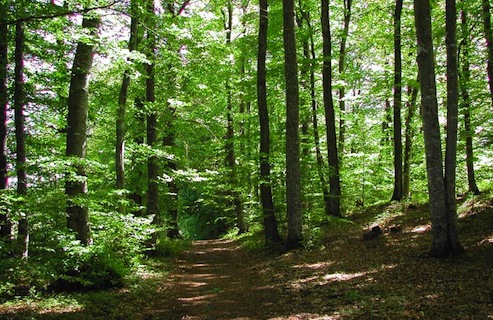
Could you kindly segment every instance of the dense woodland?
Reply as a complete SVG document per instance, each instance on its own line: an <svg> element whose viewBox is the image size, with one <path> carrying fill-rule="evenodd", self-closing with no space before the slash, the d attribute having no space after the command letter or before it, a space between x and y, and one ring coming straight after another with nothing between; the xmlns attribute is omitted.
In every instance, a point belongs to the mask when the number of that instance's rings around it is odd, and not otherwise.
<svg viewBox="0 0 493 320"><path fill-rule="evenodd" d="M6 282L0 284L0 292L11 292L18 284L38 289L68 285L95 288L118 284L139 265L145 255L167 250L171 239L209 239L235 233L262 232L266 247L281 244L286 250L312 246L323 233L323 227L347 218L351 212L391 201L429 204L431 226L430 254L437 257L458 256L464 251L457 232L457 195L477 194L491 189L493 178L493 38L489 1L372 0L272 1L264 0L156 1L140 0L44 1L2 0L0 4L0 253Z"/></svg>

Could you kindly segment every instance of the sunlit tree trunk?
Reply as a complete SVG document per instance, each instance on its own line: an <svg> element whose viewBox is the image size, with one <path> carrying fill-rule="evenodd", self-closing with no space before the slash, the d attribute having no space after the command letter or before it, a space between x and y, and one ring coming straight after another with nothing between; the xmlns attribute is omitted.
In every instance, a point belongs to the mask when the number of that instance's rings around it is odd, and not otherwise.
<svg viewBox="0 0 493 320"><path fill-rule="evenodd" d="M461 107L463 113L464 119L465 142L466 152L466 163L468 182L468 191L476 195L481 194L476 182L475 176L474 161L473 137L474 131L471 122L471 99L469 93L470 71L469 53L470 45L470 39L467 14L466 10L462 9L461 14L461 33L462 37L461 54L460 60L462 65L460 75L460 85L462 102Z"/></svg>
<svg viewBox="0 0 493 320"><path fill-rule="evenodd" d="M329 208L331 215L337 216L341 216L340 200L341 194L339 167L339 160L337 146L337 140L335 126L335 116L332 92L332 66L331 62L332 52L329 12L329 0L321 0L321 17L323 44L323 67L322 71L323 81L323 97L325 112L326 129L328 156L329 174L329 201L330 205Z"/></svg>
<svg viewBox="0 0 493 320"><path fill-rule="evenodd" d="M83 162L86 156L88 99L89 76L93 60L93 52L94 44L82 41L78 43L73 63L68 102L66 155L72 159L75 176L68 176L65 186L65 192L67 196L67 224L69 229L73 230L76 234L76 238L86 245L91 243L88 208L86 204L82 201L87 192L87 186L85 165ZM95 37L100 21L99 17L85 17L82 23L82 27L89 30L91 35Z"/></svg>
<svg viewBox="0 0 493 320"><path fill-rule="evenodd" d="M24 80L24 47L25 39L23 22L16 23L15 44L15 70L14 81L15 79L14 94L15 124L16 148L16 162L17 184L17 194L23 199L27 194L26 150L25 138L24 111L25 103ZM27 212L24 211L24 201L19 202L19 209L20 207L17 237L17 254L24 258L28 257L29 234L28 229L29 226Z"/></svg>
<svg viewBox="0 0 493 320"><path fill-rule="evenodd" d="M394 189L392 197L392 200L400 201L403 197L403 175L402 142L402 122L401 117L402 95L402 68L401 45L401 16L403 4L403 0L396 0L394 16L394 93L393 116L394 123L393 128L394 158Z"/></svg>
<svg viewBox="0 0 493 320"><path fill-rule="evenodd" d="M265 240L267 244L281 241L277 226L277 220L275 214L272 194L270 158L270 131L266 84L266 60L267 46L268 24L268 0L259 0L259 24L258 45L257 68L257 98L260 132L260 150L259 154L260 170L260 196L262 208Z"/></svg>
<svg viewBox="0 0 493 320"><path fill-rule="evenodd" d="M345 74L346 48L347 40L349 33L349 27L351 19L352 5L352 0L344 0L344 14L343 29L340 46L339 53L338 70L341 80L345 78L344 72ZM339 89L339 107L340 111L339 132L339 147L338 151L341 159L343 158L344 152L345 133L346 129L345 118L346 106L344 96L345 98L345 86L341 85Z"/></svg>
<svg viewBox="0 0 493 320"><path fill-rule="evenodd" d="M125 189L125 169L124 165L125 157L125 137L126 129L125 120L128 91L130 84L130 70L126 69L124 72L118 100L118 104L116 126L116 141L115 160L116 182L116 189ZM128 48L130 52L135 51L137 47L137 27L138 23L136 5L135 0L131 0L131 14L132 14L130 26L130 38L128 44ZM125 212L125 205L119 205L119 211L123 213Z"/></svg>
<svg viewBox="0 0 493 320"><path fill-rule="evenodd" d="M284 22L283 27L284 49L284 65L286 89L286 197L288 229L286 248L291 249L302 246L302 223L301 190L300 155L299 120L299 94L298 71L296 51L296 35L294 19L294 0L283 0L283 16Z"/></svg>
<svg viewBox="0 0 493 320"><path fill-rule="evenodd" d="M449 213L447 199L447 189L444 174L439 122L438 121L438 109L435 74L434 57L431 22L431 12L429 0L414 0L415 21L417 38L418 58L417 56L420 78L422 113L427 172L428 188L430 204L429 204L432 222L432 244L431 255L441 257L461 253L461 247L457 239L457 231L455 227L454 218Z"/></svg>
<svg viewBox="0 0 493 320"><path fill-rule="evenodd" d="M7 119L8 99L7 84L8 50L8 26L5 24L0 24L0 190L2 192L8 188L8 177L7 154ZM9 239L11 235L11 224L9 216L9 209L2 199L0 203L0 239ZM0 2L0 12L7 12L6 3L4 2ZM0 14L0 23L5 21L6 17L7 18L5 14Z"/></svg>
<svg viewBox="0 0 493 320"><path fill-rule="evenodd" d="M484 32L487 50L487 67L488 81L490 92L490 99L493 107L493 36L491 22L490 4L490 0L482 0L482 12Z"/></svg>

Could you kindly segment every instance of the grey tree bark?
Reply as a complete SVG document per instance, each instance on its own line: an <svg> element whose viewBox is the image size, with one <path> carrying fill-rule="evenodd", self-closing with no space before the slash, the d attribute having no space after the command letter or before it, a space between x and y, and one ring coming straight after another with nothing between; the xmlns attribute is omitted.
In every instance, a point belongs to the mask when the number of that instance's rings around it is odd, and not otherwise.
<svg viewBox="0 0 493 320"><path fill-rule="evenodd" d="M286 249L293 249L302 246L302 221L300 155L299 120L299 92L298 71L296 49L296 37L294 9L294 0L283 0L283 16L284 64L286 91L286 197L288 228L286 244Z"/></svg>
<svg viewBox="0 0 493 320"><path fill-rule="evenodd" d="M429 0L414 0L415 23L416 27L418 55L417 59L419 69L421 93L422 113L426 160L429 202L432 224L432 242L431 255L441 257L460 253L460 245L457 240L457 235L452 216L449 213L447 199L447 189L444 174L440 130L438 119L438 108L436 86L433 43L431 23L431 10Z"/></svg>
<svg viewBox="0 0 493 320"><path fill-rule="evenodd" d="M94 52L94 44L80 41L77 46L74 60L72 70L68 101L66 152L67 157L71 158L74 172L74 176L68 176L65 185L65 192L67 196L67 226L76 233L76 238L86 245L92 242L90 233L88 207L82 201L87 192L87 188L86 173L84 161L86 154L88 99L89 76L92 65ZM83 18L82 27L89 30L90 36L95 36L100 23L100 18L92 16Z"/></svg>

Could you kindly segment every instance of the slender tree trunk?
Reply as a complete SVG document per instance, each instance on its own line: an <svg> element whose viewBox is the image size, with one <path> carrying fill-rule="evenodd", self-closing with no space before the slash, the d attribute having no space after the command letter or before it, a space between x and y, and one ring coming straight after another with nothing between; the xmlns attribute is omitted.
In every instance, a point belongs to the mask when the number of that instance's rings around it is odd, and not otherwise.
<svg viewBox="0 0 493 320"><path fill-rule="evenodd" d="M490 99L493 107L493 36L491 24L490 0L482 0L482 11L483 23L485 38L487 49L487 69L488 81L490 92Z"/></svg>
<svg viewBox="0 0 493 320"><path fill-rule="evenodd" d="M435 74L434 57L431 22L431 12L429 0L414 0L415 21L416 27L418 54L418 61L420 80L423 125L427 170L428 189L430 201L430 210L432 222L432 245L431 254L437 257L441 257L460 253L460 245L457 240L456 231L454 224L450 219L454 219L450 215L448 209L446 186L443 168L443 163L439 124L438 119L438 109Z"/></svg>
<svg viewBox="0 0 493 320"><path fill-rule="evenodd" d="M258 46L257 69L257 101L259 118L260 132L260 150L259 154L260 170L260 194L263 216L264 233L266 244L280 242L281 240L278 230L274 207L272 194L270 158L270 134L269 117L267 101L266 78L266 60L267 46L268 24L268 0L259 0L259 23Z"/></svg>
<svg viewBox="0 0 493 320"><path fill-rule="evenodd" d="M401 45L401 16L403 4L403 0L396 0L394 19L394 95L393 114L394 122L393 131L394 153L394 192L393 190L392 200L400 201L403 197L403 179L402 138L402 122L401 117L402 95L402 68Z"/></svg>
<svg viewBox="0 0 493 320"><path fill-rule="evenodd" d="M286 248L291 249L302 246L302 223L301 190L300 157L299 118L299 94L298 71L296 51L296 35L294 19L294 0L283 0L283 15L284 23L283 27L284 47L284 61L286 92L286 194L288 229Z"/></svg>
<svg viewBox="0 0 493 320"><path fill-rule="evenodd" d="M124 189L125 187L124 153L125 149L125 135L126 129L125 122L126 106L128 93L128 89L130 85L130 70L126 69L124 72L123 77L122 84L120 88L118 103L116 127L116 151L115 155L116 187L118 189ZM136 16L135 0L131 0L131 10L132 16L130 26L130 38L128 44L128 50L131 52L136 50L137 46L137 32L138 20Z"/></svg>
<svg viewBox="0 0 493 320"><path fill-rule="evenodd" d="M146 95L145 100L148 111L146 119L146 131L147 145L153 150L151 155L149 156L147 165L148 169L147 202L147 215L154 215L153 222L155 225L160 226L163 224L162 218L159 212L158 199L158 158L154 151L156 147L157 137L157 113L155 105L155 70L156 44L154 23L155 15L154 0L148 0L147 5L148 22L149 28L147 31L147 59L150 61L145 65L146 79Z"/></svg>
<svg viewBox="0 0 493 320"><path fill-rule="evenodd" d="M73 159L76 178L68 177L65 186L65 192L68 197L67 202L67 222L68 228L76 232L76 238L86 245L92 242L90 233L88 208L86 204L81 203L80 199L86 195L87 191L86 171L83 161L86 156L88 97L89 75L92 66L93 58L93 44L85 42L78 42L72 69L72 76L70 84L68 103L67 130L66 155ZM100 22L99 17L84 17L82 24L83 28L90 30L90 35L95 36Z"/></svg>
<svg viewBox="0 0 493 320"><path fill-rule="evenodd" d="M329 190L326 182L324 170L324 161L320 146L320 139L318 125L318 110L315 87L315 64L316 58L313 34L313 29L311 25L309 12L303 12L302 15L307 25L309 37L308 36L306 47L304 50L305 59L310 62L308 66L309 76L309 82L307 86L310 93L311 119L313 130L313 136L316 155L317 171L324 202L324 210L326 215L330 215L330 201Z"/></svg>
<svg viewBox="0 0 493 320"><path fill-rule="evenodd" d="M0 23L0 191L8 189L8 177L7 154L7 119L8 99L7 84L8 50L8 25ZM7 240L10 238L12 230L8 206L3 203L0 203L1 208L0 215L0 239ZM0 2L0 12L7 12L6 3ZM4 22L7 17L3 14L0 14L0 22Z"/></svg>
<svg viewBox="0 0 493 320"><path fill-rule="evenodd" d="M349 27L351 19L352 0L344 0L344 14L343 31L340 44L338 70L341 79L345 78L344 71L345 73L346 47L347 40L349 33ZM345 118L346 107L344 98L345 96L345 86L341 85L339 89L339 107L340 111L339 132L339 154L342 159L344 153L345 131L346 131Z"/></svg>
<svg viewBox="0 0 493 320"><path fill-rule="evenodd" d="M232 91L229 77L227 77L225 86L227 97L227 130L225 139L226 143L225 147L226 151L226 162L229 169L230 181L231 188L230 195L232 197L234 210L237 222L238 232L240 234L245 233L247 230L244 219L243 212L243 206L240 195L235 189L237 184L236 177L236 167L235 144L233 113ZM231 47L231 38L233 23L233 6L230 0L227 3L227 15L225 23L226 35L226 43L227 47Z"/></svg>
<svg viewBox="0 0 493 320"><path fill-rule="evenodd" d="M461 14L461 32L462 36L461 57L462 66L460 74L460 85L462 101L461 107L464 117L465 144L466 150L466 162L468 182L468 191L476 195L480 195L480 191L476 183L474 165L473 136L474 132L471 123L471 99L469 93L470 72L469 51L470 46L467 13L463 8Z"/></svg>
<svg viewBox="0 0 493 320"><path fill-rule="evenodd" d="M459 98L458 67L458 55L456 35L457 25L457 17L456 0L446 0L446 34L447 68L447 130L445 161L445 182L447 211L448 233L449 253L457 254L462 253L463 249L458 239L457 222L456 185L456 180L458 125L458 102Z"/></svg>
<svg viewBox="0 0 493 320"><path fill-rule="evenodd" d="M125 159L125 137L126 129L125 120L128 91L130 84L130 70L125 69L119 95L118 104L116 126L116 140L115 161L116 183L116 189L125 189L125 169L124 165ZM132 14L130 26L130 38L128 44L128 50L131 52L136 50L137 46L137 35L138 25L137 12L135 7L136 5L135 0L131 0L131 12ZM125 207L122 203L118 208L121 213L125 213Z"/></svg>
<svg viewBox="0 0 493 320"><path fill-rule="evenodd" d="M17 191L18 195L24 199L27 194L26 152L25 138L24 111L25 102L24 81L24 47L25 39L23 22L16 23L15 48L15 76L14 98L15 120L16 152ZM18 225L17 244L18 255L24 258L28 257L29 234L28 229L29 226L27 212L23 212L24 200L19 204L20 210L20 217Z"/></svg>
<svg viewBox="0 0 493 320"><path fill-rule="evenodd" d="M410 197L410 172L411 154L413 141L415 133L412 123L413 118L416 111L417 104L418 88L413 86L409 86L408 91L409 99L406 105L407 112L405 120L405 139L404 154L403 177L403 197Z"/></svg>
<svg viewBox="0 0 493 320"><path fill-rule="evenodd" d="M329 209L332 216L341 216L340 201L341 193L339 169L339 162L337 146L337 140L335 126L335 116L332 92L332 68L331 59L332 55L329 10L329 0L321 0L321 18L323 42L323 68L322 72L323 80L323 97L325 112L327 143L328 155L330 195L329 199L330 203Z"/></svg>

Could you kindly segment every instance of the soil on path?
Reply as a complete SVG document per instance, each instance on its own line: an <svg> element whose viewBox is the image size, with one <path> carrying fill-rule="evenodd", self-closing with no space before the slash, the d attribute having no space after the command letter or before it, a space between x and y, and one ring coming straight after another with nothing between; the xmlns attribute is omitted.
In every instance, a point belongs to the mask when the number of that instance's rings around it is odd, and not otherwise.
<svg viewBox="0 0 493 320"><path fill-rule="evenodd" d="M160 307L153 306L153 310L148 310L152 318L175 320L181 319L194 320L208 320L231 319L239 320L256 319L302 319L283 314L288 313L287 306L283 306L276 303L279 297L279 290L272 286L257 264L262 259L241 249L236 242L228 240L195 241L190 249L182 254L174 271L170 276L168 285L164 293L167 297Z"/></svg>

